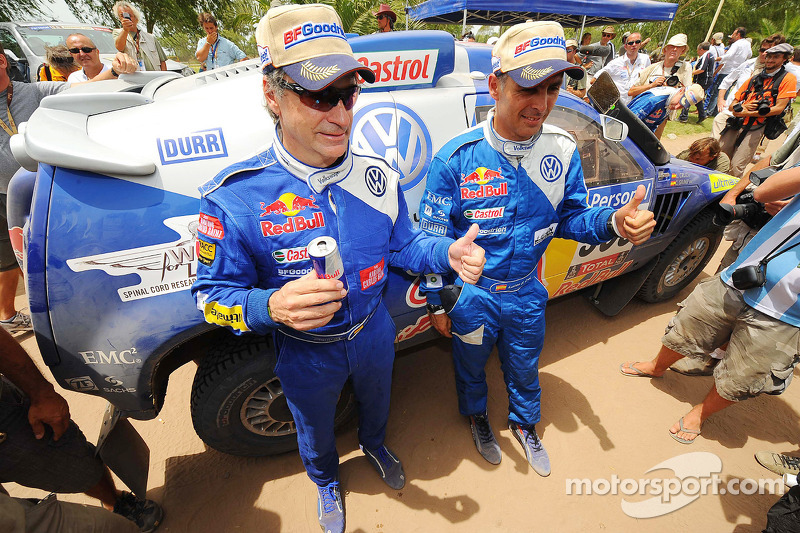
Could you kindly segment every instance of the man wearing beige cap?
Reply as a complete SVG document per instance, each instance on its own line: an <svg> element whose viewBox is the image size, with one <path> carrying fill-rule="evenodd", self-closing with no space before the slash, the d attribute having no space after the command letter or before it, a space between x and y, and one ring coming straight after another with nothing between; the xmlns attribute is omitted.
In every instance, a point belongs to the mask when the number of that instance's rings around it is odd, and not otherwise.
<svg viewBox="0 0 800 533"><path fill-rule="evenodd" d="M565 73L577 78L584 75L580 67L567 61L563 29L557 22L541 21L515 25L505 32L492 50L493 72L488 79L489 93L496 102L486 121L452 139L433 157L419 212L423 227L444 227L446 236L464 236L474 219L480 220L480 231L475 241L488 251L484 274L475 286L462 284L445 272L446 286L439 276L424 283L432 322L439 333L453 338L453 354L459 410L468 419L477 450L489 463L498 464L503 457L488 420L485 366L493 347L497 346L509 398L508 428L521 444L531 467L542 477L550 474L550 460L534 427L540 420L540 389L538 377L538 358L543 346L545 305L549 294L539 278L537 265L553 236L597 244L621 235L637 245L648 239L654 225L652 212L636 210L647 191L640 185L630 202L615 212L611 207L589 208L576 140L565 131L544 123L557 100Z"/></svg>
<svg viewBox="0 0 800 533"><path fill-rule="evenodd" d="M692 67L688 61L678 61L688 50L687 36L683 34L677 34L671 37L664 49L664 59L646 68L640 72L638 81L629 89L629 96L634 97L648 90L661 86L676 87L680 86L687 87L692 84Z"/></svg>
<svg viewBox="0 0 800 533"><path fill-rule="evenodd" d="M483 250L472 243L477 226L462 239L432 238L413 228L399 183L399 173L383 160L351 152L349 142L354 106L360 89L356 75L373 83L374 73L355 60L336 11L328 6L313 4L272 7L258 25L256 35L263 74L263 91L268 112L277 124L270 148L250 159L228 167L200 188L202 199L197 241L201 252L193 295L208 322L224 326L237 334L252 333L272 336L276 353L275 371L294 419L300 455L308 475L318 486L318 518L325 532L342 532L345 526L343 495L339 486L338 459L333 430L338 399L346 382L350 379L357 400L359 419L358 441L367 459L389 486L399 491L406 481L401 463L385 444L394 351L395 327L380 298L391 266L422 273L457 270L464 281L474 284L482 270ZM315 273L312 242L316 242L326 268ZM287 257L297 258L287 269Z"/></svg>
<svg viewBox="0 0 800 533"><path fill-rule="evenodd" d="M581 62L576 53L578 46L577 40L571 39L566 41L566 45L567 61L581 68L584 74L579 77L572 77L569 72L565 72L563 86L568 92L580 98L585 97L587 88L587 81L588 76L582 67Z"/></svg>

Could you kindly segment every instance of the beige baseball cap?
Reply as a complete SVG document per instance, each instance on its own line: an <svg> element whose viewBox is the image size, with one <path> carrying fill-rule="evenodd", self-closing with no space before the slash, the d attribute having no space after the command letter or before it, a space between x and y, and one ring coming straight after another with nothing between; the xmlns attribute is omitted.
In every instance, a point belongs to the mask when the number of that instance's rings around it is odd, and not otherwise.
<svg viewBox="0 0 800 533"><path fill-rule="evenodd" d="M555 21L538 21L519 24L511 27L502 35L492 51L492 65L494 74L503 73L508 75L521 87L534 87L551 76L565 71L575 79L582 79L585 73L581 67L566 61L566 43L562 26Z"/></svg>
<svg viewBox="0 0 800 533"><path fill-rule="evenodd" d="M320 4L286 5L270 8L265 16L260 21L256 30L256 37L262 70L266 73L275 68L281 68L297 83L304 88L313 91L324 89L342 76L356 72L369 83L374 82L375 76L371 69L355 60L338 15L332 7Z"/></svg>
<svg viewBox="0 0 800 533"><path fill-rule="evenodd" d="M702 88L699 84L692 84L687 88L686 88L683 95L681 99L681 103L684 107L688 108L692 105L696 105L704 100L705 96L704 90Z"/></svg>
<svg viewBox="0 0 800 533"><path fill-rule="evenodd" d="M578 45L577 41L573 39L568 39L565 44L565 48L568 48L573 47L577 49L579 45Z"/></svg>
<svg viewBox="0 0 800 533"><path fill-rule="evenodd" d="M715 45L716 44L721 44L724 38L724 33L722 32L717 32L712 35L712 39Z"/></svg>
<svg viewBox="0 0 800 533"><path fill-rule="evenodd" d="M686 34L679 33L672 36L667 43L667 46L688 47L688 40Z"/></svg>

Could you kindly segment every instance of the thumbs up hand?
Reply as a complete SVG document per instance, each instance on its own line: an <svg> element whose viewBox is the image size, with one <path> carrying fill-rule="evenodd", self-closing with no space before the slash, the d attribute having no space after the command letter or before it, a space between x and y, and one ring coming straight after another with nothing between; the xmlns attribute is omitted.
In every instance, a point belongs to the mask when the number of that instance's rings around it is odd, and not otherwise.
<svg viewBox="0 0 800 533"><path fill-rule="evenodd" d="M646 189L643 185L639 185L634 195L626 205L617 210L614 214L617 229L620 233L622 237L627 239L635 245L645 242L651 235L655 226L654 216L651 211L638 209L646 194Z"/></svg>
<svg viewBox="0 0 800 533"><path fill-rule="evenodd" d="M475 284L481 276L485 262L485 253L483 248L473 242L478 235L479 227L477 224L472 224L467 234L457 240L449 247L448 252L451 268L458 273L465 283Z"/></svg>

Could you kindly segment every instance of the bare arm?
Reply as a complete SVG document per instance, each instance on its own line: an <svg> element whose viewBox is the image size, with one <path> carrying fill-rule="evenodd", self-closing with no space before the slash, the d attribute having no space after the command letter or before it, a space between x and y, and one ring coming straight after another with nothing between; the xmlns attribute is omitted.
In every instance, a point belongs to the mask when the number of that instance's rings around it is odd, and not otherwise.
<svg viewBox="0 0 800 533"><path fill-rule="evenodd" d="M793 167L776 173L771 176L754 190L754 198L758 201L764 203L775 202L794 195L800 192L800 167Z"/></svg>
<svg viewBox="0 0 800 533"><path fill-rule="evenodd" d="M115 40L115 45L116 49L120 52L124 52L126 48L128 32L123 28L121 32L118 35Z"/></svg>

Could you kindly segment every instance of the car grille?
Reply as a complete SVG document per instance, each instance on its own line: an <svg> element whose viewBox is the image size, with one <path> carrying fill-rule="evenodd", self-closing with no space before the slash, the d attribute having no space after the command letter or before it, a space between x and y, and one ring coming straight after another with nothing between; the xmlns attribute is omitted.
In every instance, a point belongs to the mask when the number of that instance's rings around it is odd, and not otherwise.
<svg viewBox="0 0 800 533"><path fill-rule="evenodd" d="M668 229L670 224L680 210L685 204L692 191L682 191L673 193L658 195L653 205L652 210L656 224L653 234L654 236L664 234Z"/></svg>

